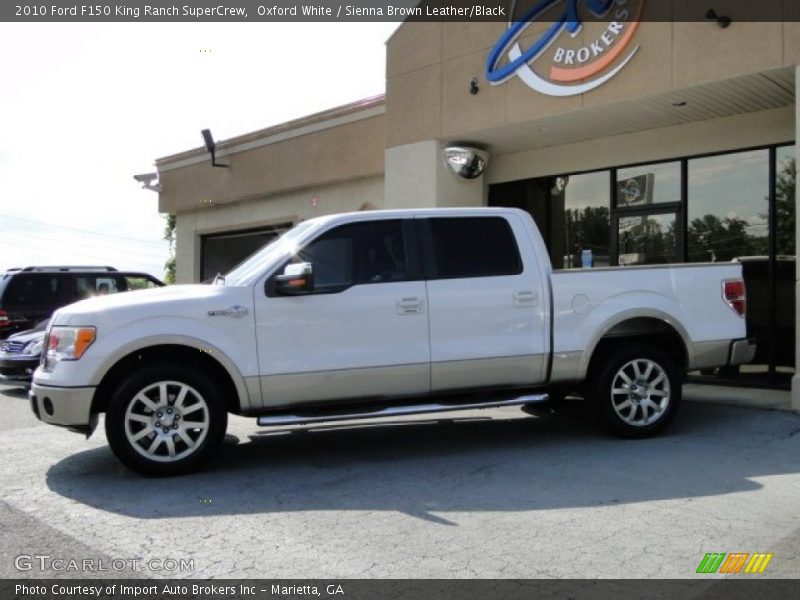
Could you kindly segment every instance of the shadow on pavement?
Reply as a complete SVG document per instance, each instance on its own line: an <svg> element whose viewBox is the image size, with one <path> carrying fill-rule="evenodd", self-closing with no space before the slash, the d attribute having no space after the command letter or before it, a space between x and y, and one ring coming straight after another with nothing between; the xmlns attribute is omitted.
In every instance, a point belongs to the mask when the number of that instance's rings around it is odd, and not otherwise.
<svg viewBox="0 0 800 600"><path fill-rule="evenodd" d="M19 387L6 387L0 390L0 395L6 396L12 398L19 398L28 399L28 387L20 385ZM12 385L6 382L3 382L3 385Z"/></svg>
<svg viewBox="0 0 800 600"><path fill-rule="evenodd" d="M220 454L203 472L174 478L147 479L122 468L106 446L71 455L49 469L46 483L53 492L98 509L139 518L157 518L327 510L398 511L449 526L448 511L523 511L598 506L725 494L761 488L755 477L800 471L800 419L797 415L686 402L678 419L662 437L645 440L620 440L602 434L586 407L568 404L554 416L521 419L514 413L502 413L499 418L437 419L350 426L315 427L307 430L264 430L237 444L225 443Z"/></svg>

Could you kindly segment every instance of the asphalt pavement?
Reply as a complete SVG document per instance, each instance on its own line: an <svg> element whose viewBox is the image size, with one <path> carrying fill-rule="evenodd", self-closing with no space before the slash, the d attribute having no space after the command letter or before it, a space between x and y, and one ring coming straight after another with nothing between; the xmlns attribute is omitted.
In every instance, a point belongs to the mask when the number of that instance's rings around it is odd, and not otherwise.
<svg viewBox="0 0 800 600"><path fill-rule="evenodd" d="M292 578L692 578L706 552L768 552L774 555L763 577L797 577L800 567L800 416L786 412L687 402L670 430L656 439L629 441L607 437L580 403L571 403L555 412L532 418L517 409L498 409L300 429L259 429L252 419L232 418L223 451L203 472L174 478L148 479L128 471L111 455L101 426L90 439L37 421L30 411L24 393L0 385L0 577L73 577L100 576ZM90 572L70 560L107 570Z"/></svg>

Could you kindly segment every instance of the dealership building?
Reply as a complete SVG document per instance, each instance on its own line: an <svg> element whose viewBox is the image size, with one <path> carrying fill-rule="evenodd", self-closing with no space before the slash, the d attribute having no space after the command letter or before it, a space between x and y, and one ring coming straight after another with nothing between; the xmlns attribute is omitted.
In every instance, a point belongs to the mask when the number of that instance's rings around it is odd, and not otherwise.
<svg viewBox="0 0 800 600"><path fill-rule="evenodd" d="M696 373L697 377L761 386L788 387L795 372L796 147L798 107L796 90L800 61L800 23L779 21L787 1L775 0L760 3L777 14L773 22L727 22L723 13L705 19L706 7L693 2L649 3L622 0L603 17L557 24L551 15L528 15L518 23L490 22L403 23L386 43L386 94L215 143L213 161L207 145L157 160L160 211L177 214L177 282L202 282L234 265L283 230L303 220L326 213L392 208L475 206L513 206L529 211L541 230L556 269L623 265L742 260L748 280L750 333L760 340L755 362L736 372ZM655 12L671 5L701 12L695 20L663 21ZM800 406L800 388L795 384L795 406Z"/></svg>

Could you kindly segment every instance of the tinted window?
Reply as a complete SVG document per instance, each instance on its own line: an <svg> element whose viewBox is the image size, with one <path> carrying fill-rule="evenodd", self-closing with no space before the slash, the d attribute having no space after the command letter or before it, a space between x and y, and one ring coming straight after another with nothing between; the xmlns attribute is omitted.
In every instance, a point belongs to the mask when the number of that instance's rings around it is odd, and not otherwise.
<svg viewBox="0 0 800 600"><path fill-rule="evenodd" d="M522 264L512 230L506 220L500 217L474 217L470 218L433 218L428 220L430 227L435 257L435 278L459 278L513 275L522 273Z"/></svg>
<svg viewBox="0 0 800 600"><path fill-rule="evenodd" d="M65 281L65 289L72 289L75 295L70 300L74 302L91 297L116 293L120 291L118 285L118 278L104 275L64 275L64 279L69 281L68 285Z"/></svg>
<svg viewBox="0 0 800 600"><path fill-rule="evenodd" d="M360 284L402 281L408 279L407 258L401 220L356 223L340 226L327 232L298 252L296 261L313 263L315 288L321 291L328 289Z"/></svg>
<svg viewBox="0 0 800 600"><path fill-rule="evenodd" d="M60 301L59 295L63 292L60 277L56 274L51 275L39 274L21 274L12 277L8 284L3 300L5 305L47 305L54 304Z"/></svg>

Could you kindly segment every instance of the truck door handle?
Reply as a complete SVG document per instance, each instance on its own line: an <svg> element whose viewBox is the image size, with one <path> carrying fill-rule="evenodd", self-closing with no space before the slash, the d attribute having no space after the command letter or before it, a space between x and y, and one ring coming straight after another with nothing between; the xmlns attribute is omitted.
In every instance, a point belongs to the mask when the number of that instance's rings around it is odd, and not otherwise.
<svg viewBox="0 0 800 600"><path fill-rule="evenodd" d="M514 302L515 306L520 307L530 307L538 305L538 293L531 291L518 291L513 294Z"/></svg>
<svg viewBox="0 0 800 600"><path fill-rule="evenodd" d="M412 315L421 314L423 311L423 302L420 298L414 297L406 297L408 298L403 298L396 303L397 310L397 314L402 315Z"/></svg>

